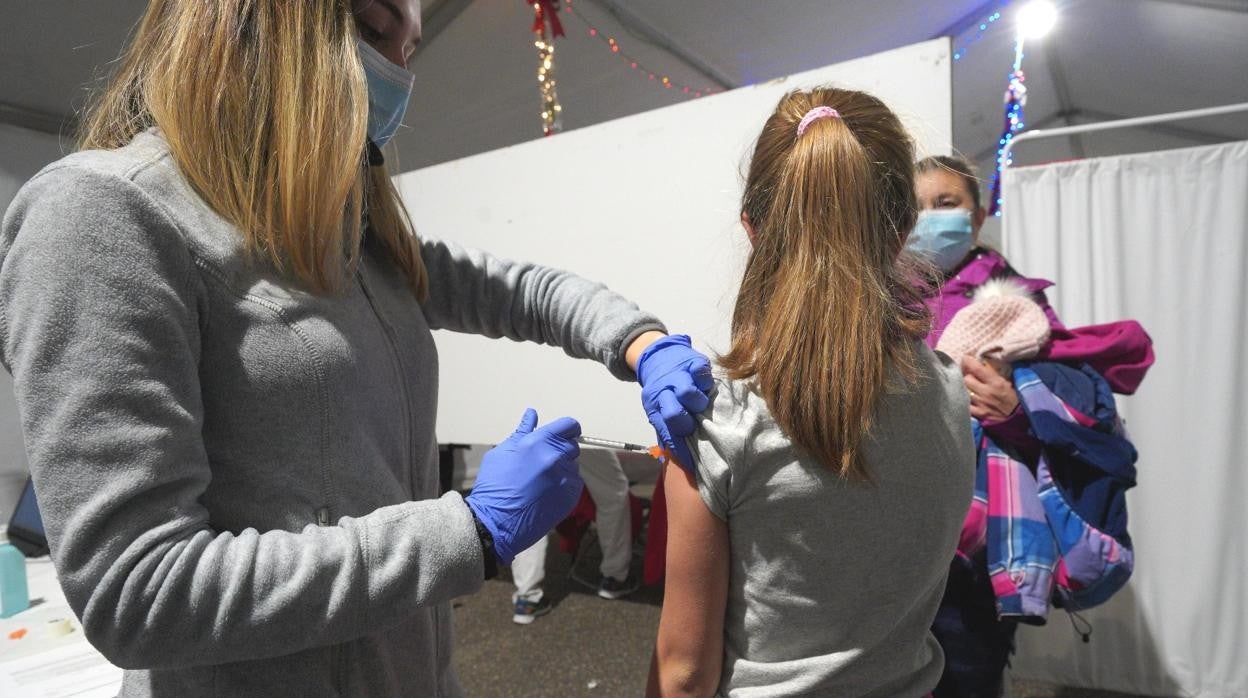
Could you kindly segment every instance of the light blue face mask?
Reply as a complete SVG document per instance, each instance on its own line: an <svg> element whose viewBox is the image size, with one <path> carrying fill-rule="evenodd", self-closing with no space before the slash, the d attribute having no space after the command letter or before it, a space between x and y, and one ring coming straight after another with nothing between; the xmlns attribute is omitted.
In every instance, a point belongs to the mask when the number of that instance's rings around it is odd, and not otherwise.
<svg viewBox="0 0 1248 698"><path fill-rule="evenodd" d="M416 77L410 72L389 61L375 49L357 38L357 46L367 80L369 104L368 136L378 147L382 147L394 136L402 122Z"/></svg>
<svg viewBox="0 0 1248 698"><path fill-rule="evenodd" d="M915 254L931 262L945 272L952 271L966 256L973 246L973 229L971 211L960 209L928 209L920 212L913 230L907 240L906 248Z"/></svg>

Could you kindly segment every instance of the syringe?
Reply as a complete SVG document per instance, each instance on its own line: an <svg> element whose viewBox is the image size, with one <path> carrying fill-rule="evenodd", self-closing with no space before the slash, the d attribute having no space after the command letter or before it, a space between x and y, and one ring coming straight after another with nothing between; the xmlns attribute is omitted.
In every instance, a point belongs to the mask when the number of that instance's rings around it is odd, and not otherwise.
<svg viewBox="0 0 1248 698"><path fill-rule="evenodd" d="M650 449L642 445L587 436L581 436L577 439L580 444L597 447L628 451L645 453L649 453Z"/></svg>

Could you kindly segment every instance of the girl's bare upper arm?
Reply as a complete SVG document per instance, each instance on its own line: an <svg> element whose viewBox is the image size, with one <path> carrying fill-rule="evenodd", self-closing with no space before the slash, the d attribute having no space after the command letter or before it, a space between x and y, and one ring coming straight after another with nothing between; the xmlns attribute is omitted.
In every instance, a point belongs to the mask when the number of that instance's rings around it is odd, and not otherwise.
<svg viewBox="0 0 1248 698"><path fill-rule="evenodd" d="M670 462L665 468L664 488L667 502L668 530L665 593L656 648L656 677L652 677L652 685L661 688L661 695L694 694L710 695L718 685L722 661L723 629L729 570L729 541L727 523L713 515L699 495L696 478Z"/></svg>

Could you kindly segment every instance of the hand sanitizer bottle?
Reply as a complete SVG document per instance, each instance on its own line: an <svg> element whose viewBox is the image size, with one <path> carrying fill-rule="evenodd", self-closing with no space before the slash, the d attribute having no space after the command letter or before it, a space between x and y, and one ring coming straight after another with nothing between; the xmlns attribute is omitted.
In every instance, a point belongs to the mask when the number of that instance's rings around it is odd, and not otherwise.
<svg viewBox="0 0 1248 698"><path fill-rule="evenodd" d="M27 609L29 605L25 555L8 541L7 532L0 526L0 618L7 618Z"/></svg>

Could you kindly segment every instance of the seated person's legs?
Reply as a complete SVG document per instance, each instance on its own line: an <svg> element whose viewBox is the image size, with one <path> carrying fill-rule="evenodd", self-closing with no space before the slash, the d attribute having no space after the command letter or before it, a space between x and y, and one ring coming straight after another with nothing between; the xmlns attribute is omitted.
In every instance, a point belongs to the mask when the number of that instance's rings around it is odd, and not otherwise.
<svg viewBox="0 0 1248 698"><path fill-rule="evenodd" d="M603 557L600 567L602 581L599 586L599 596L609 599L617 599L635 590L638 585L635 577L630 575L632 545L631 534L631 512L629 502L629 484L615 452L601 449L582 449L580 459L582 478L595 504L597 529Z"/></svg>
<svg viewBox="0 0 1248 698"><path fill-rule="evenodd" d="M598 587L598 596L608 599L618 599L634 591L639 586L636 577L630 574L632 543L628 482L615 453L608 450L587 448L582 450L579 460L582 478L595 504L595 520L603 556L600 570L602 577ZM511 567L516 590L513 594L514 613L513 620L519 624L528 624L551 610L550 603L543 596L542 584L544 580L548 539L544 538L533 546L517 555Z"/></svg>
<svg viewBox="0 0 1248 698"><path fill-rule="evenodd" d="M550 603L543 598L542 584L545 574L545 564L548 542L548 537L542 537L539 541L529 548L517 554L512 563L511 569L516 589L512 597L514 608L513 621L519 624L528 624L533 622L536 618L550 611Z"/></svg>

